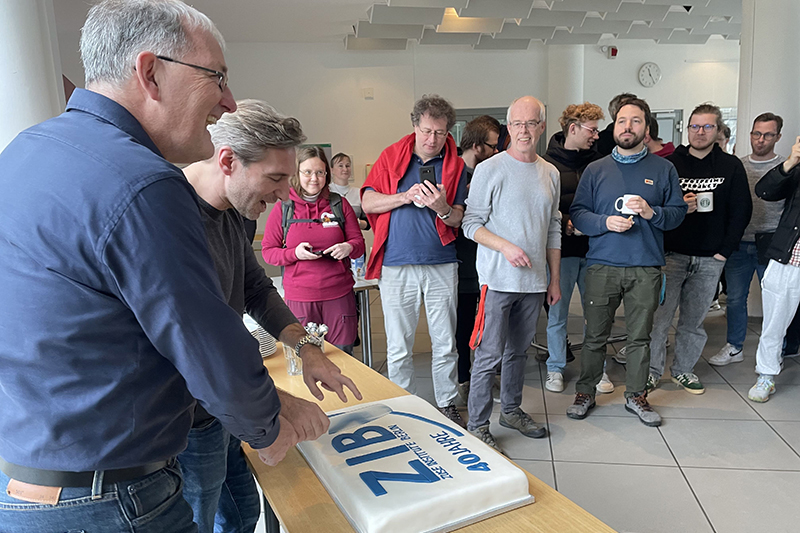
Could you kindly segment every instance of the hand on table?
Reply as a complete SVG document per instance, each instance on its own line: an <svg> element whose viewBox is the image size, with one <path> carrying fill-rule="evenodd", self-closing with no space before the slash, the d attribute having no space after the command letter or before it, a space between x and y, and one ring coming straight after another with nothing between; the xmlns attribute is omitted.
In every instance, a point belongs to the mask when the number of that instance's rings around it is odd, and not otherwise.
<svg viewBox="0 0 800 533"><path fill-rule="evenodd" d="M297 433L294 427L283 415L279 415L278 419L280 424L280 428L278 436L274 442L270 446L255 450L262 461L269 466L276 466L285 456L289 449L293 447L299 442Z"/></svg>
<svg viewBox="0 0 800 533"><path fill-rule="evenodd" d="M303 379L310 392L319 400L325 398L316 383L321 382L322 387L331 392L335 392L342 402L348 402L344 390L345 386L350 389L356 399L361 400L363 396L351 379L343 375L337 365L330 361L318 347L307 343L301 349L299 354L303 362Z"/></svg>
<svg viewBox="0 0 800 533"><path fill-rule="evenodd" d="M310 440L315 440L328 430L330 422L328 418L318 405L294 396L284 391L278 389L278 393L281 403L281 415L291 422L297 434L298 442Z"/></svg>

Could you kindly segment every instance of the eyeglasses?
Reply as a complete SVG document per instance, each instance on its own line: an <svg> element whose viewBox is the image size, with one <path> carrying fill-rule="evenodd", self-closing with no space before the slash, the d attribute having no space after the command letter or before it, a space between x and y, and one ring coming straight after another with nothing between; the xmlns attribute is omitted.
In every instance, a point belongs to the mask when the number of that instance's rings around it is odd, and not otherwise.
<svg viewBox="0 0 800 533"><path fill-rule="evenodd" d="M714 130L717 126L714 124L699 125L697 124L690 124L688 127L691 131L695 133L699 132L700 128L704 130L704 132L708 133Z"/></svg>
<svg viewBox="0 0 800 533"><path fill-rule="evenodd" d="M498 145L498 143L493 144L487 143L489 142L484 142L483 144L493 150L496 150Z"/></svg>
<svg viewBox="0 0 800 533"><path fill-rule="evenodd" d="M322 178L326 176L327 172L323 170L316 171L308 170L300 170L299 173L306 177L310 177L313 175L317 177L318 178Z"/></svg>
<svg viewBox="0 0 800 533"><path fill-rule="evenodd" d="M771 141L776 138L779 134L770 132L764 133L756 131L752 131L749 136L755 140L759 140L763 136L766 141Z"/></svg>
<svg viewBox="0 0 800 533"><path fill-rule="evenodd" d="M580 127L587 130L591 133L592 136L597 135L599 135L600 131L597 127L591 128L583 124L579 124Z"/></svg>
<svg viewBox="0 0 800 533"><path fill-rule="evenodd" d="M157 58L166 61L175 63L197 69L214 75L218 80L218 85L221 91L224 92L227 86L228 78L226 73L221 72L208 68L197 65L184 62L177 60L164 56L157 56Z"/></svg>
<svg viewBox="0 0 800 533"><path fill-rule="evenodd" d="M525 122L517 121L512 122L508 125L513 129L520 130L524 128L528 130L532 130L542 123L540 122L542 121L533 120Z"/></svg>
<svg viewBox="0 0 800 533"><path fill-rule="evenodd" d="M444 138L448 132L443 130L438 130L422 129L417 127L422 135L428 137L433 136L436 138Z"/></svg>

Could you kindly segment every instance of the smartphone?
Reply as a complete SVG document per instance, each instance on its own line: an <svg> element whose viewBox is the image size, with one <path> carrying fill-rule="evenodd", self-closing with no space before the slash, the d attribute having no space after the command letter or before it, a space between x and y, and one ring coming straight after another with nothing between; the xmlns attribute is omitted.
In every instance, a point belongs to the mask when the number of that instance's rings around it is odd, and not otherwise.
<svg viewBox="0 0 800 533"><path fill-rule="evenodd" d="M324 250L311 250L310 252L315 255L320 256L322 256L324 252L322 251Z"/></svg>
<svg viewBox="0 0 800 533"><path fill-rule="evenodd" d="M426 181L430 182L434 189L437 187L436 177L435 174L435 170L433 166L422 166L419 170L419 179L421 184Z"/></svg>

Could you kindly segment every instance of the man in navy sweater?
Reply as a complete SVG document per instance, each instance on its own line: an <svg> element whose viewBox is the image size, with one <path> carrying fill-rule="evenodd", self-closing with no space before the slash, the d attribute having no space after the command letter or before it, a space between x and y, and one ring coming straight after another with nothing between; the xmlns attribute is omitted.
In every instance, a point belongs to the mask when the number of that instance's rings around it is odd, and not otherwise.
<svg viewBox="0 0 800 533"><path fill-rule="evenodd" d="M626 409L634 413L648 426L660 426L661 418L648 404L645 390L650 360L650 333L662 286L661 266L665 264L663 249L663 232L677 227L686 215L687 205L683 200L676 170L672 164L648 152L644 140L651 118L649 106L641 99L624 100L614 117L614 138L617 145L610 155L589 165L582 177L570 210L571 219L575 228L590 237L587 264L585 303L586 334L582 351L581 374L576 386L576 399L566 412L570 418L583 419L595 405L594 394L602 375L608 337L616 308L624 301L626 314L627 348Z"/></svg>

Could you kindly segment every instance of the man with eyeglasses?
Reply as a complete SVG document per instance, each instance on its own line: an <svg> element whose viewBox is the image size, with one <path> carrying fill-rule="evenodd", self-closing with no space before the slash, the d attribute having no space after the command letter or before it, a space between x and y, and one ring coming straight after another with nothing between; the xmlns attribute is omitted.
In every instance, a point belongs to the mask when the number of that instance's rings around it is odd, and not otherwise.
<svg viewBox="0 0 800 533"><path fill-rule="evenodd" d="M610 155L588 165L579 183L570 211L571 219L576 229L589 236L584 310L586 334L581 354L581 374L576 384L576 398L566 412L569 418L584 419L595 405L596 387L602 377L607 340L616 310L624 300L627 341L625 408L637 416L646 426L659 426L662 420L647 400L647 378L650 361L650 333L662 286L661 268L664 264L663 233L679 226L688 208L683 200L676 170L671 163L648 152L644 142L651 116L648 104L640 99L624 100L613 118L616 146Z"/></svg>
<svg viewBox="0 0 800 533"><path fill-rule="evenodd" d="M411 116L414 132L383 150L361 189L363 210L368 216L375 238L365 277L379 280L386 335L389 379L413 394L417 392L412 355L420 305L424 302L432 352L432 374L435 399L438 409L456 424L465 426L455 403L457 392L457 355L455 343L458 263L455 245L457 229L461 224L467 192L465 162L458 156L455 141L449 132L455 123L455 111L449 102L437 95L424 95L414 106Z"/></svg>
<svg viewBox="0 0 800 533"><path fill-rule="evenodd" d="M274 466L299 439L298 432L282 414L277 392L262 363L257 343L244 326L241 316L226 303L209 250L195 194L177 165L212 158L215 149L206 127L237 108L230 91L217 74L226 72L222 35L205 15L177 0L141 0L137 2L102 1L91 7L80 37L87 89L75 89L64 114L20 133L0 155L0 182L6 203L0 217L0 368L0 529L5 533L40 531L197 532L191 509L182 496L182 477L174 457L185 448L197 400L232 433L255 448L263 461ZM315 378L344 396L343 387L323 354L309 357ZM201 69L162 59L159 55L197 66Z"/></svg>
<svg viewBox="0 0 800 533"><path fill-rule="evenodd" d="M470 381L471 357L470 338L474 327L477 305L480 295L479 277L476 268L477 243L464 235L462 230L456 237L456 251L459 262L458 269L458 294L456 340L458 355L458 392L460 401L466 406L469 393ZM469 189L475 167L480 163L498 153L498 143L501 125L497 119L487 115L482 115L467 123L462 133L460 144L467 174L467 186Z"/></svg>
<svg viewBox="0 0 800 533"><path fill-rule="evenodd" d="M695 108L689 118L688 133L689 146L681 145L666 159L673 163L679 174L682 193L689 211L680 225L664 234L666 291L663 304L656 310L651 338L650 373L647 386L649 391L657 387L665 368L667 339L677 309L679 314L675 337L674 359L670 371L672 381L691 394L701 394L706 390L694 370L708 339L703 324L709 311L725 262L737 248L750 219L752 204L744 167L738 158L724 152L717 142L717 134L723 126L722 115L718 107L710 104L701 104Z"/></svg>
<svg viewBox="0 0 800 533"><path fill-rule="evenodd" d="M783 120L780 116L768 112L760 115L755 118L750 134L751 154L741 158L747 176L752 202L752 217L743 234L737 250L729 256L724 269L727 287L727 342L709 361L710 365L721 366L744 361L744 355L742 351L747 332L748 309L747 304L751 282L755 273L761 283L768 262L763 254L778 225L785 201L766 201L755 196L755 187L759 180L770 170L783 162L785 158L775 153L775 145L780 140ZM759 243L762 251L759 255Z"/></svg>
<svg viewBox="0 0 800 533"><path fill-rule="evenodd" d="M489 429L493 403L492 390L498 364L502 363L499 425L519 431L528 438L546 437L546 429L521 409L527 350L533 338L539 313L545 300L552 306L560 299L559 272L561 233L561 217L559 211L559 177L557 169L536 154L536 145L545 128L545 107L537 98L526 96L513 101L508 109L507 120L511 142L507 150L478 165L470 191L463 227L466 236L478 243L477 268L482 287L480 316L475 331L476 344L468 406L469 414L468 429L475 436L499 451L503 451Z"/></svg>

